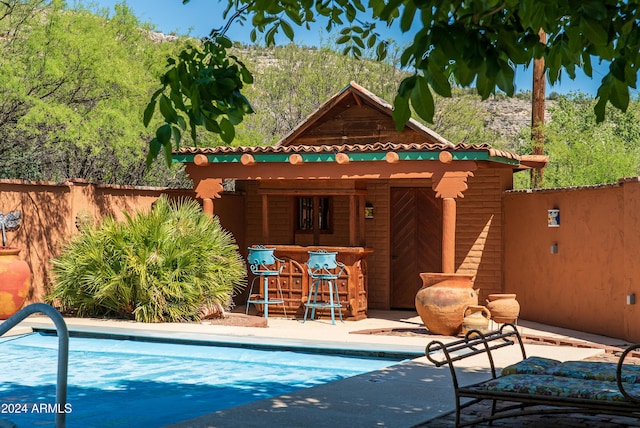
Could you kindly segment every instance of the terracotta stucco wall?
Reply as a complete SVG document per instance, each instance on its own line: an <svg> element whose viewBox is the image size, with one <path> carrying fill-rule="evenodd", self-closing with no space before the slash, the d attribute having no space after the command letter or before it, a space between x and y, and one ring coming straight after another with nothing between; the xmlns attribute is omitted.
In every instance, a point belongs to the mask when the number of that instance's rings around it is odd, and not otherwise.
<svg viewBox="0 0 640 428"><path fill-rule="evenodd" d="M525 319L635 341L640 341L640 302L634 305L627 304L627 295L634 293L640 298L640 261L637 254L640 243L640 185L637 180L628 180L616 185L587 188L541 191L530 193L506 193L504 208L505 240L505 291L516 293L521 306L521 317ZM547 227L547 209L560 209L560 227ZM557 253L551 250L557 244Z"/></svg>
<svg viewBox="0 0 640 428"><path fill-rule="evenodd" d="M172 190L161 188L153 188L114 186L99 186L80 181L69 181L61 184L43 183L35 183L13 180L0 180L0 210L3 214L17 210L21 211L22 224L19 231L7 233L7 245L21 248L20 258L28 262L32 272L32 290L27 302L42 301L47 287L51 285L50 260L59 254L65 242L78 231L75 224L78 213L87 214L94 220L98 220L106 215L121 219L124 212L133 213L137 211L149 209L154 201L164 193L172 197L193 197L192 190ZM231 194L215 201L216 213L220 215L222 226L233 233L239 244L244 241L244 205L242 196Z"/></svg>
<svg viewBox="0 0 640 428"><path fill-rule="evenodd" d="M640 247L640 184L637 177L623 182L622 190L623 192L624 208L622 221L624 226L622 258L624 267L624 273L622 289L616 291L616 305L608 309L614 312L620 311L623 317L622 326L623 335L621 337L634 342L640 342L640 259L639 255ZM634 305L627 304L627 295L633 295L637 301ZM625 301L620 302L619 297L621 293Z"/></svg>
<svg viewBox="0 0 640 428"><path fill-rule="evenodd" d="M71 191L73 184L67 185L50 185L24 184L20 182L1 181L0 186L0 210L4 215L11 211L21 211L21 225L17 232L7 232L7 246L16 247L21 249L19 257L29 263L32 273L32 290L28 298L30 302L41 300L44 294L44 285L50 283L50 276L48 266L48 260L56 254L67 237L74 218L73 215Z"/></svg>

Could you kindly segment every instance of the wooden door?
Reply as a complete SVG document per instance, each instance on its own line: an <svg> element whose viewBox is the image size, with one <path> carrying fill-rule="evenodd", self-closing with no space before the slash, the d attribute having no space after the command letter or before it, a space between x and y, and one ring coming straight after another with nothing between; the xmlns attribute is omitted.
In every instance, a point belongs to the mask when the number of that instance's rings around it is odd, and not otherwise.
<svg viewBox="0 0 640 428"><path fill-rule="evenodd" d="M430 188L391 188L390 202L391 216L391 308L400 309L415 309L414 298L422 283L418 273L425 272L440 272L442 268L441 264L442 256L441 252L442 240L442 200L435 197L435 192Z"/></svg>

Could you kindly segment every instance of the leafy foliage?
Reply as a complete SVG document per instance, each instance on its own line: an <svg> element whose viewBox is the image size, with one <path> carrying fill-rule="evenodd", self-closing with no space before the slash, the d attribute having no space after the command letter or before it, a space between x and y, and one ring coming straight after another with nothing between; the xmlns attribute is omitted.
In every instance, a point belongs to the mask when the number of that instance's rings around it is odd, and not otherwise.
<svg viewBox="0 0 640 428"><path fill-rule="evenodd" d="M549 165L544 169L544 187L560 187L598 184L615 182L622 177L637 176L640 172L640 122L638 101L632 101L632 107L627 112L609 111L603 122L597 123L593 111L594 100L578 96L572 97L560 97L556 106L551 109L552 119L545 129L546 142L545 147L550 159Z"/></svg>
<svg viewBox="0 0 640 428"><path fill-rule="evenodd" d="M640 62L640 31L637 2L618 0L589 0L578 2L571 0L473 0L469 1L455 0L434 1L414 0L370 0L366 8L361 0L342 0L310 2L305 0L219 0L227 5L222 17L229 18L225 29L235 21L243 23L250 19L252 27L251 37L254 42L260 32L268 46L275 44L275 35L280 31L292 41L294 37L294 26L309 28L310 24L320 18L326 19L326 31L332 31L334 27L342 27L338 42L345 46L344 51L360 58L366 48L374 49L379 60L386 56L388 43L377 29L377 25L398 25L402 32L414 35L413 41L404 50L400 58L400 65L415 71L400 83L394 102L394 119L399 130L411 116L411 107L424 120L431 122L435 114L434 93L444 97L451 97L452 82L465 87L474 84L483 99L501 91L510 96L514 95L515 68L520 65L530 66L534 59L544 58L549 80L554 84L564 73L573 78L578 67L592 77L592 59L610 61L609 71L602 79L594 109L598 123L604 120L607 102L624 111L629 105L629 88L635 88Z"/></svg>
<svg viewBox="0 0 640 428"><path fill-rule="evenodd" d="M327 41L327 46L319 49L297 46L293 44L269 48L251 47L233 48L234 55L245 57L247 66L257 70L254 77L256 81L245 92L255 108L255 113L250 115L239 126L233 145L273 144L292 130L303 121L323 103L342 89L351 81L357 82L384 99L392 99L396 86L406 74L390 64L368 60L362 60L344 56L331 49L334 45Z"/></svg>
<svg viewBox="0 0 640 428"><path fill-rule="evenodd" d="M150 212L139 212L122 222L107 217L100 226L82 228L82 233L73 238L59 257L53 260L54 285L48 301L58 303L64 311L74 310L81 316L115 316L134 319L143 322L177 322L199 320L201 309L214 305L228 306L233 293L244 286L246 278L244 263L230 234L222 229L218 220L203 213L197 203L191 200L171 201L162 196Z"/></svg>
<svg viewBox="0 0 640 428"><path fill-rule="evenodd" d="M71 13L52 7L46 9L47 21L36 19L42 2L31 0L15 5L0 22L0 26L20 28L19 23L25 22L23 30L0 40L0 49L5 55L0 60L0 134L4 144L0 148L0 177L56 181L72 178L108 183L191 187L181 168L168 168L165 162L156 162L145 172L146 147L150 140L155 154L169 155L172 146L166 142L167 135L190 133L195 127L187 126L188 116L174 106L175 86L181 87L198 73L209 72L197 67L210 45L167 36L162 43L152 41L151 35L125 5L118 5L114 16L76 8ZM385 99L392 100L398 85L408 74L399 68L399 50L391 42L385 62L340 55L334 38L324 41L321 49L288 45L280 47L232 46L222 39L224 51L217 51L218 56L226 55L232 81L242 85L242 90L255 107L255 114L245 114L241 124L234 112L241 112L245 98L238 98L239 107L227 107L230 113L217 115L226 107L210 104L211 112L193 111L192 117L204 119L205 127L196 130L198 144L210 146L228 144L234 134L234 145L272 144L287 134L321 104L353 80ZM138 120L160 75L167 79L167 85L147 110L145 120L161 129L156 137ZM174 77L181 73L177 62L165 69L167 55L175 59L182 48L187 49L184 58L191 56L187 76L177 82ZM438 119L433 128L447 136L454 127L460 132L452 140L462 141L463 126L456 126ZM248 86L243 79L252 79L245 74L248 68L256 71L254 84ZM214 130L221 129L219 134L205 132L207 124ZM245 58L246 68L232 58ZM239 93L230 89L227 99ZM364 55L372 54L365 45ZM217 126L209 117L217 117Z"/></svg>
<svg viewBox="0 0 640 428"><path fill-rule="evenodd" d="M187 118L192 140L196 142L196 126L203 126L212 133L219 134L225 143L230 144L235 136L235 126L241 122L244 115L253 112L251 105L241 92L244 84L253 83L253 77L241 61L232 55L227 55L227 49L233 45L228 38L214 33L198 47L190 44L178 55L178 59L169 58L168 62L169 68L161 79L162 87L154 93L144 113L144 125L148 127L157 106L166 122L157 128L155 137L151 140L147 164L150 165L163 147L167 164L171 163L172 138L179 145L183 133L187 128L187 120L177 112L184 112Z"/></svg>
<svg viewBox="0 0 640 428"><path fill-rule="evenodd" d="M148 28L139 22L125 5L117 5L114 16L96 14L78 7L71 12L61 8L60 3L41 0L11 0L0 4L0 141L0 178L61 181L67 178L81 178L96 182L141 185L182 186L187 183L183 173L160 162L145 172L146 147L151 137L140 121L140 117L167 55L181 47L182 43L155 43L150 39Z"/></svg>
<svg viewBox="0 0 640 428"><path fill-rule="evenodd" d="M407 74L394 65L392 49L387 62L383 62L341 55L333 49L335 45L332 40L327 40L321 49L304 47L292 44L270 48L250 47L234 47L231 52L246 59L246 65L256 70L254 84L247 88L245 93L255 108L255 113L248 116L237 128L236 138L232 144L245 146L274 144L302 122L323 103L342 89L349 80L355 81L385 100L393 99L397 86ZM480 97L473 91L467 94L457 88L455 98L436 97L436 113L431 128L449 140L456 142L488 142L497 147L507 145L506 139L484 128L489 112L482 106Z"/></svg>
<svg viewBox="0 0 640 428"><path fill-rule="evenodd" d="M483 106L481 98L476 94L465 94L458 90L454 89L455 94L450 98L436 97L435 102L436 107L433 122L429 127L450 141L456 143L474 144L480 142L486 142L496 148L513 149L513 143L508 137L500 135L497 131L488 129L486 125L489 119L490 112Z"/></svg>
<svg viewBox="0 0 640 428"><path fill-rule="evenodd" d="M333 37L320 48L299 47L293 44L275 47L241 46L220 38L218 47L198 41L167 37L160 43L152 40L148 25L141 24L124 4L117 5L115 15L76 8L70 13L60 8L59 2L40 0L13 0L0 3L0 168L0 178L60 181L71 177L107 183L191 187L182 170L157 160L145 171L145 159L149 159L148 143L156 137L152 149L167 156L172 144L165 144L167 135L194 133L199 146L228 145L232 135L234 145L272 144L289 132L352 79L388 101L396 97L396 115L405 117L413 111L425 113L430 109L416 87L431 91L434 105L431 128L453 142L485 142L520 153L530 152L530 129L510 142L485 128L490 114L479 101L486 95L460 87L451 68L447 84L451 86L451 98L439 95L425 73L407 63L406 49L374 35L377 30L361 21L365 14L356 6L346 14L348 1L334 2L315 16L342 17L330 29L352 23L360 28L332 32ZM546 136L551 162L545 173L545 187L610 181L638 173L637 135L635 129L637 102L631 99L625 115L615 109L606 110L602 126L592 110L601 101L570 96L561 107L552 110ZM214 55L228 73L236 88L228 91L231 104L217 104L212 96L209 112L192 114L203 126L175 105L175 100L189 108L194 102L178 95L197 72L205 76L210 71L200 68ZM309 17L292 11L295 20L283 12L269 21L269 13L252 15L246 2L227 6L228 23L248 21L255 35L276 28L267 41L274 42L277 31L288 32ZM175 81L183 50L189 72L186 80ZM158 77L166 82L161 93L156 93L152 112L147 102L156 90ZM542 7L536 13L545 15L565 7L563 3ZM144 116L149 126L164 127L159 135L145 128L139 117ZM523 173L515 175L520 186L529 187ZM353 45L349 57L335 51ZM386 14L402 2L390 2ZM215 93L219 88L215 81L208 81ZM268 2L276 9L286 2ZM383 11L370 7L371 16ZM399 23L404 15L398 13L394 22ZM398 88L402 88L403 99L398 99ZM166 67L168 55L175 60ZM419 7L413 18L422 17ZM555 42L549 33L550 42L544 51ZM385 61L369 59L385 56ZM550 73L551 80L561 75ZM583 12L591 9L588 1ZM505 96L500 92L491 99ZM587 127L575 128L580 122Z"/></svg>

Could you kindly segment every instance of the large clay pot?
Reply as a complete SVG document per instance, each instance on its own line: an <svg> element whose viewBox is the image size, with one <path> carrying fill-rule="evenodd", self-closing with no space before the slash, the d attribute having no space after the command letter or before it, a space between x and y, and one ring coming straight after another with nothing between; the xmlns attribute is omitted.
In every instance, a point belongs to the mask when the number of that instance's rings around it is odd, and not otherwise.
<svg viewBox="0 0 640 428"><path fill-rule="evenodd" d="M424 324L431 333L450 336L455 336L460 332L463 321L463 314L466 306L478 305L478 292L472 288L476 275L469 274L447 273L420 273L423 282L423 286L416 295L415 301L416 309Z"/></svg>
<svg viewBox="0 0 640 428"><path fill-rule="evenodd" d="M17 257L21 249L10 247L0 247L0 319L3 320L9 318L21 309L25 301L30 290L31 282L31 273L28 264Z"/></svg>
<svg viewBox="0 0 640 428"><path fill-rule="evenodd" d="M489 294L486 307L490 310L493 320L497 323L514 323L518 318L520 310L520 306L516 299L516 294Z"/></svg>

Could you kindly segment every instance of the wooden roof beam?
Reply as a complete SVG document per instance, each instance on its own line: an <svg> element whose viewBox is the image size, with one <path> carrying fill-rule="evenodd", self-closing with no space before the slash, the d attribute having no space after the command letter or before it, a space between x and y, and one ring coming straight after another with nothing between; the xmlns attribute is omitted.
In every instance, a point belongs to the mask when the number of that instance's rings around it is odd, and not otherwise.
<svg viewBox="0 0 640 428"><path fill-rule="evenodd" d="M362 101L358 95L354 92L352 92L353 98L354 98L356 103L359 106L357 107L362 107Z"/></svg>
<svg viewBox="0 0 640 428"><path fill-rule="evenodd" d="M241 156L241 161L242 165L247 166L251 166L256 164L255 159L253 155L246 153Z"/></svg>
<svg viewBox="0 0 640 428"><path fill-rule="evenodd" d="M206 155L202 154L198 154L194 156L193 161L195 165L200 166L205 166L209 164L208 158Z"/></svg>
<svg viewBox="0 0 640 428"><path fill-rule="evenodd" d="M387 163L394 164L399 162L399 156L397 152L389 152L385 155L385 159Z"/></svg>
<svg viewBox="0 0 640 428"><path fill-rule="evenodd" d="M292 165L302 165L304 162L304 160L301 155L296 153L289 156L289 163Z"/></svg>
<svg viewBox="0 0 640 428"><path fill-rule="evenodd" d="M335 162L341 165L345 165L349 163L350 161L349 157L347 154L343 153L337 153L335 156Z"/></svg>

